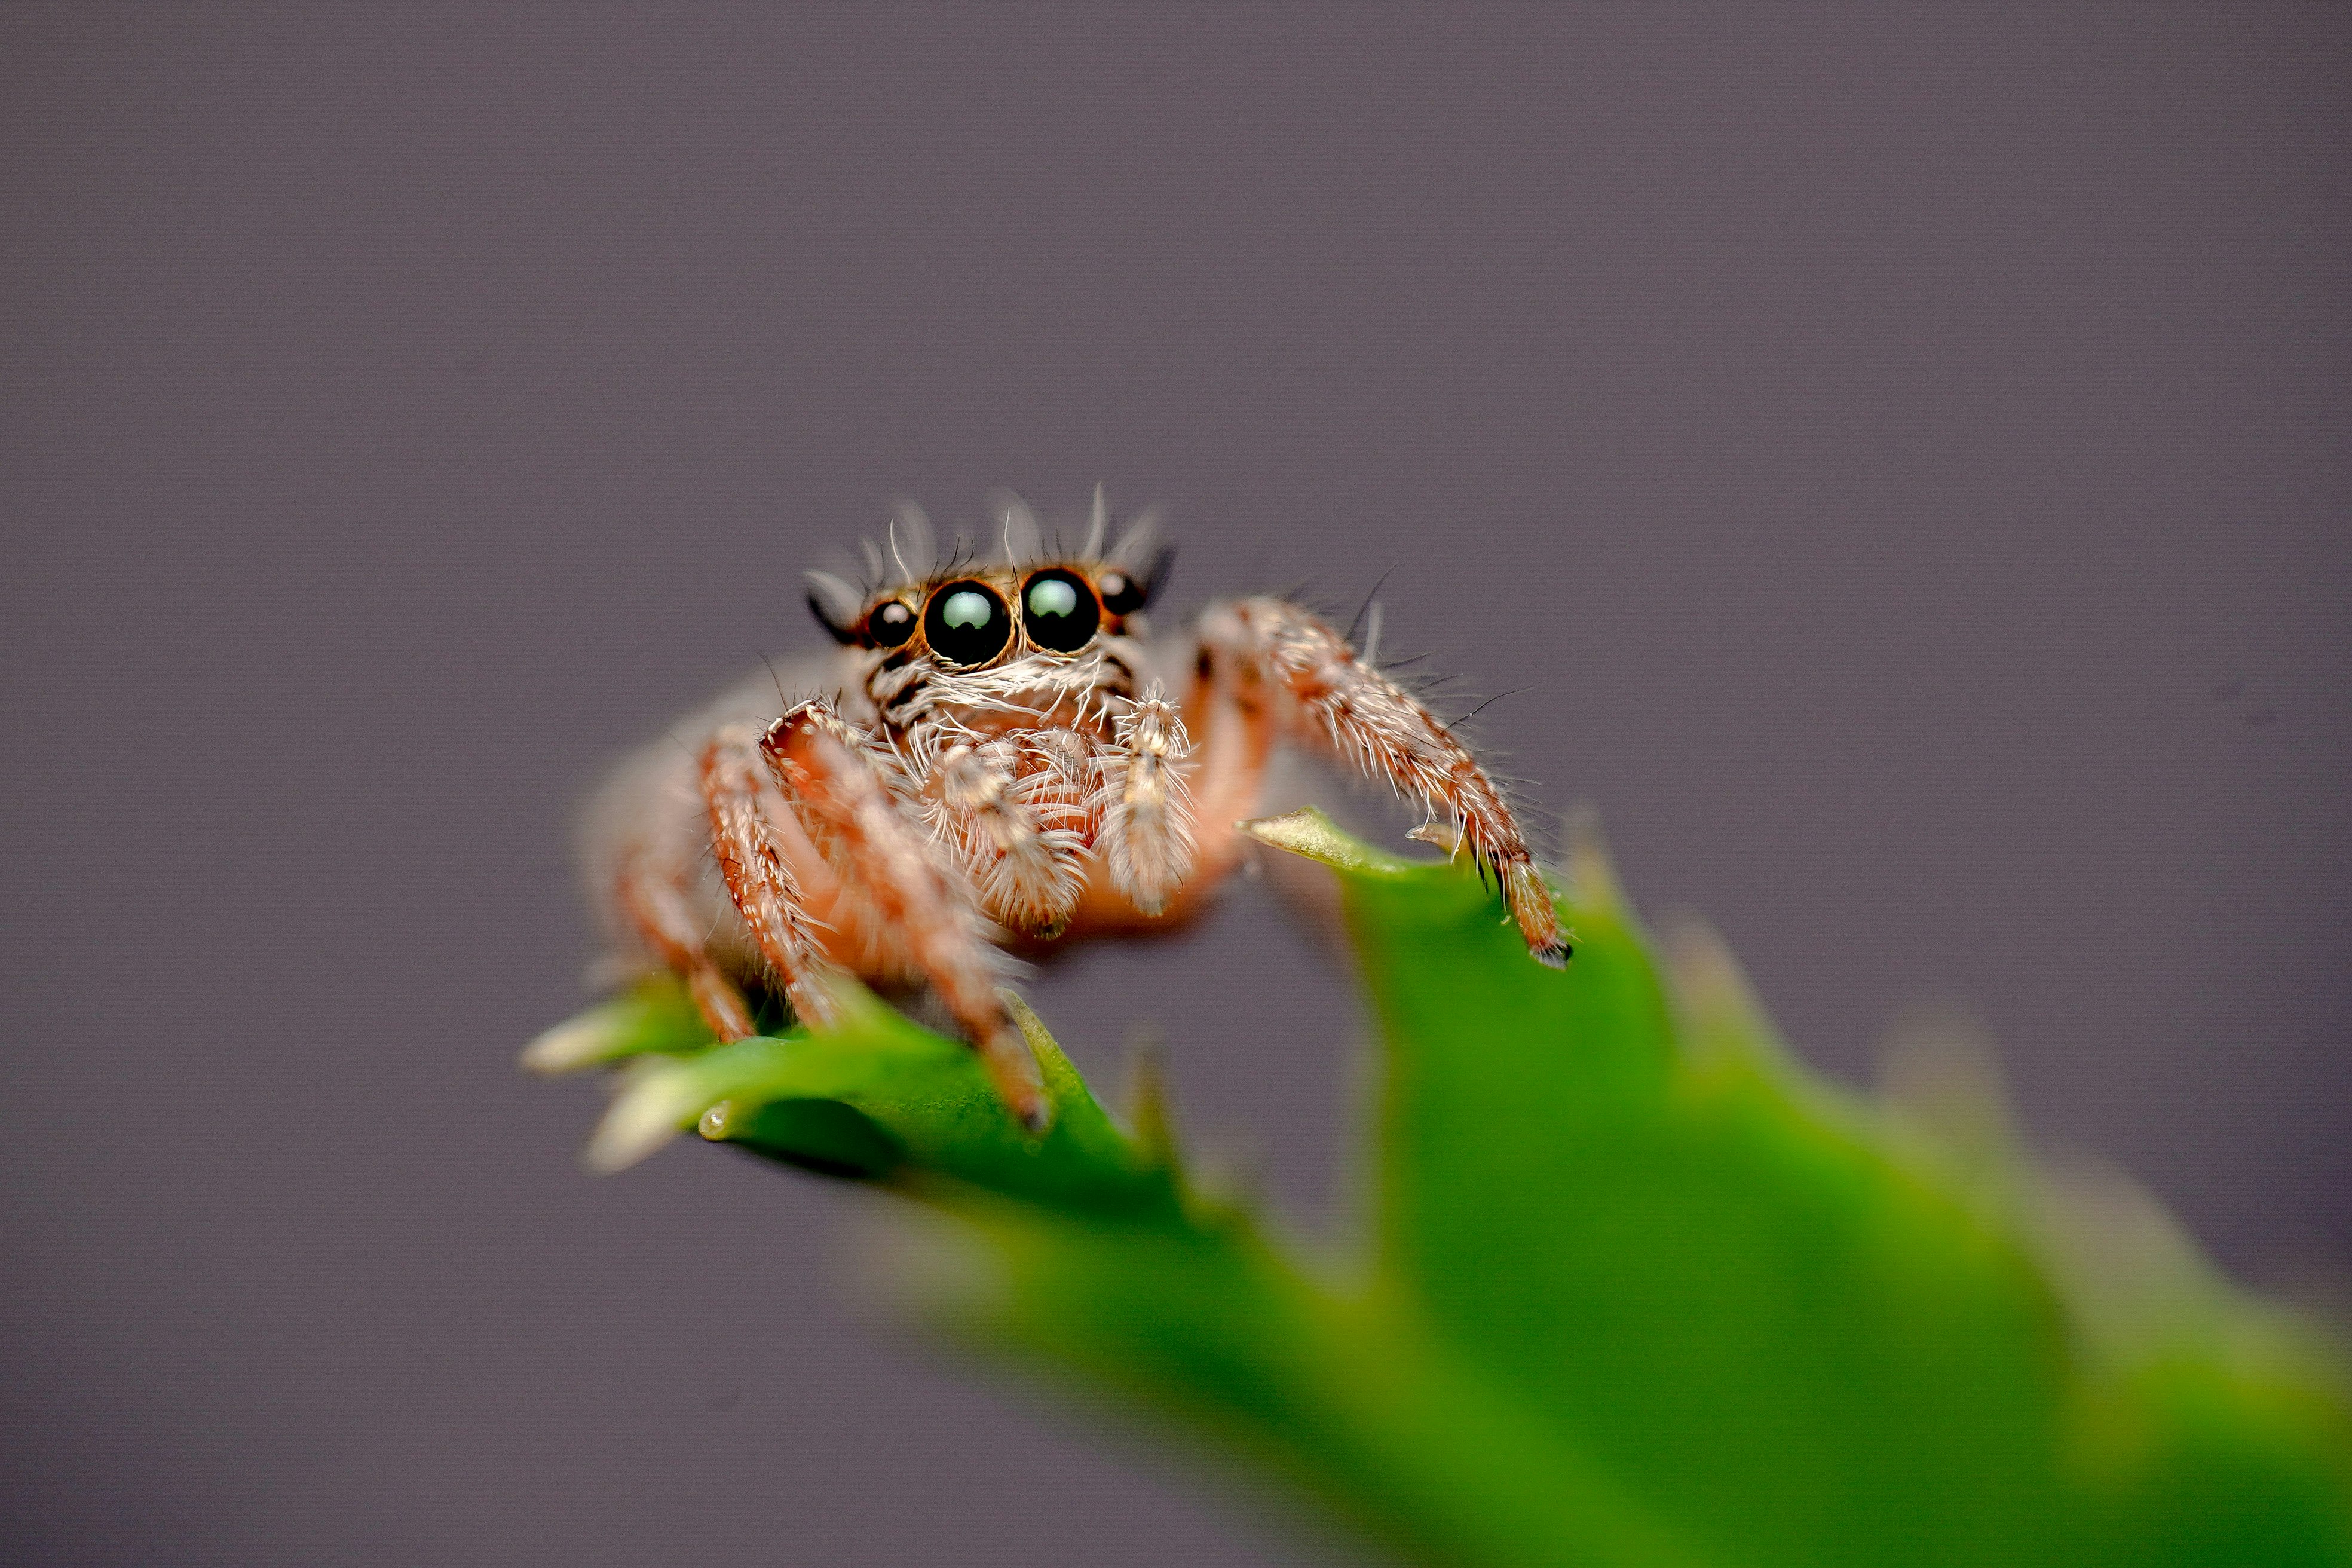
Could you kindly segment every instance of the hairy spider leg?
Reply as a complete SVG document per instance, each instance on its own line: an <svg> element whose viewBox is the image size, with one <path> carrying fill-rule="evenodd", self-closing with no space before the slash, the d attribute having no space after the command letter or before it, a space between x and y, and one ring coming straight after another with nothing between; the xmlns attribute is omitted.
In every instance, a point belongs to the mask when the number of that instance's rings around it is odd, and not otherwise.
<svg viewBox="0 0 2352 1568"><path fill-rule="evenodd" d="M710 953L688 910L682 868L659 867L651 853L639 847L622 857L614 889L617 907L652 953L687 984L690 996L706 1025L722 1042L743 1038L755 1033L751 1013L740 990Z"/></svg>
<svg viewBox="0 0 2352 1568"><path fill-rule="evenodd" d="M733 724L719 731L705 748L699 762L699 784L709 819L713 854L730 896L756 947L772 970L799 1019L818 1026L835 1021L839 1008L818 977L826 968L818 934L784 847L778 840L763 796L773 790L757 726Z"/></svg>
<svg viewBox="0 0 2352 1568"><path fill-rule="evenodd" d="M1043 1130L1052 1116L1035 1059L997 992L998 956L984 937L980 916L934 864L919 826L901 810L869 751L877 743L822 702L806 702L792 710L767 730L759 745L768 767L789 804L821 830L813 837L836 863L845 881L856 885L973 1044L1005 1104L1033 1131Z"/></svg>
<svg viewBox="0 0 2352 1568"><path fill-rule="evenodd" d="M1441 814L1460 828L1463 843L1496 878L1504 903L1534 958L1556 968L1570 954L1551 893L1506 801L1476 759L1416 699L1359 657L1343 635L1310 611L1285 600L1257 595L1219 606L1203 618L1195 683L1195 700L1206 705L1227 695L1249 733L1222 780L1213 756L1202 796L1218 790L1218 815L1207 818L1220 831L1231 814L1220 785L1254 791L1276 729Z"/></svg>

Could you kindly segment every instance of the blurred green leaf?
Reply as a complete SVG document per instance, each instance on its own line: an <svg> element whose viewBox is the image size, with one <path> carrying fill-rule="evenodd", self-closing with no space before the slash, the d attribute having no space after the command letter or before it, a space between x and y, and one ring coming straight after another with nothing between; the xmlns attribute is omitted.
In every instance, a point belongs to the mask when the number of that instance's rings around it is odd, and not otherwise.
<svg viewBox="0 0 2352 1568"><path fill-rule="evenodd" d="M937 1217L911 1233L902 1285L934 1323L1181 1425L1406 1556L1451 1564L2352 1564L2352 1411L2335 1352L2305 1323L2229 1288L2149 1199L2114 1175L2053 1177L2025 1157L1979 1060L1927 1048L1895 1100L1866 1100L1810 1078L1780 1042L1718 943L1691 931L1663 972L1589 835L1566 913L1578 952L1564 973L1532 963L1479 879L1460 865L1405 863L1346 837L1313 812L1255 825L1259 837L1332 866L1379 1026L1383 1083L1373 1121L1371 1234L1335 1255L1280 1237L1249 1204L1208 1191L1181 1167L1152 1077L1123 1130L1023 1006L1057 1114L1041 1139L1006 1117L967 1048L922 1030L852 987L840 1029L713 1046L673 987L655 984L550 1033L526 1058L542 1068L618 1063L627 1078L589 1153L610 1168L688 1127L782 1163L893 1187Z"/></svg>

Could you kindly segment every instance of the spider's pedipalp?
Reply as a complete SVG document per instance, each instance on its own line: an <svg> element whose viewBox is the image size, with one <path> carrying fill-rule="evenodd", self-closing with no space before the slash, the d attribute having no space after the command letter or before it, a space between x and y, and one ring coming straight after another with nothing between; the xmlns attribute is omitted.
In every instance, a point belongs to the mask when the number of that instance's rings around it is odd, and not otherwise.
<svg viewBox="0 0 2352 1568"><path fill-rule="evenodd" d="M1065 929L1085 889L1083 833L1066 826L1046 826L1043 818L1057 807L1053 752L1002 736L979 746L959 744L939 757L922 788L924 814L947 850L972 879L983 908L998 921L1026 934L1050 939ZM1043 764L1024 773L1025 753L1038 755Z"/></svg>
<svg viewBox="0 0 2352 1568"><path fill-rule="evenodd" d="M1104 754L1096 813L1101 822L1099 843L1115 886L1145 915L1160 914L1194 865L1195 844L1192 802L1183 770L1192 749L1178 710L1154 683L1115 720L1115 749Z"/></svg>

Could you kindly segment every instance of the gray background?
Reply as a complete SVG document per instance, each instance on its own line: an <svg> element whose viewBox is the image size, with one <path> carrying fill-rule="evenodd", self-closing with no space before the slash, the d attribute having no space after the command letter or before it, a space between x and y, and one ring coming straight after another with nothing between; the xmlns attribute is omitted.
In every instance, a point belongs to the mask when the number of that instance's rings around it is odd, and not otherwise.
<svg viewBox="0 0 2352 1568"><path fill-rule="evenodd" d="M1003 483L1046 501L1167 500L1185 550L1174 598L1297 578L1347 599L1391 565L1389 641L1512 697L1485 721L1549 803L1599 802L1636 896L1713 916L1809 1057L1856 1078L1901 1008L1951 997L1990 1022L2038 1134L2110 1155L2147 1179L2231 1268L2261 1279L2327 1273L2352 1249L2348 859L2352 17L2339 5L1622 5L1538 16L1325 9L1118 20L1081 12L698 7L8 7L0 31L0 527L5 527L5 1004L0 1098L0 1557L39 1563L1265 1563L1316 1557L1139 1443L859 1327L833 1289L846 1194L693 1148L604 1182L573 1167L595 1097L515 1074L518 1044L580 1003L588 941L563 862L566 814L603 762L765 652L807 643L798 571L908 491L952 518ZM1037 987L1064 1038L1106 1073L1136 1019L1163 1023L1192 1126L1264 1160L1294 1214L1323 1213L1353 1005L1255 889L1186 944L1086 955Z"/></svg>

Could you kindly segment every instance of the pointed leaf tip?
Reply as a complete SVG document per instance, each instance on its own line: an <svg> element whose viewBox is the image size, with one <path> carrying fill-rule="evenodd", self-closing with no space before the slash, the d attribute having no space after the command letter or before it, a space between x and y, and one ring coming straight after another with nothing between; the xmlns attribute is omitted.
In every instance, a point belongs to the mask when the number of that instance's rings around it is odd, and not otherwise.
<svg viewBox="0 0 2352 1568"><path fill-rule="evenodd" d="M551 1075L615 1064L625 1058L656 1054L680 1054L700 1050L715 1043L681 984L666 979L644 981L540 1035L522 1050L518 1063L524 1070Z"/></svg>
<svg viewBox="0 0 2352 1568"><path fill-rule="evenodd" d="M1006 986L997 992L1019 1029L1036 1065L1045 1093L1034 1114L1019 1118L1031 1135L1042 1134L1051 1127L1057 1107L1074 1095L1083 1097L1087 1093L1081 1076L1037 1015L1017 993Z"/></svg>
<svg viewBox="0 0 2352 1568"><path fill-rule="evenodd" d="M698 1119L704 1107L691 1074L668 1067L651 1067L640 1072L621 1090L600 1121L582 1156L583 1165L595 1173L612 1174L640 1162L683 1131L688 1125Z"/></svg>
<svg viewBox="0 0 2352 1568"><path fill-rule="evenodd" d="M1579 803L1566 813L1563 836L1568 852L1567 879L1573 907L1602 915L1621 915L1627 908L1626 900L1603 835L1597 808L1587 803Z"/></svg>
<svg viewBox="0 0 2352 1568"><path fill-rule="evenodd" d="M1129 1080L1127 1098L1129 1135L1138 1151L1151 1165L1162 1169L1175 1169L1180 1162L1171 1118L1164 1046L1155 1032L1139 1036L1130 1049Z"/></svg>
<svg viewBox="0 0 2352 1568"><path fill-rule="evenodd" d="M1876 1063L1876 1084L1888 1108L1931 1135L1950 1152L1990 1170L2022 1169L2025 1146L1993 1037L1982 1020L1961 1007L1941 1005L1919 1007L1901 1017L1888 1032Z"/></svg>
<svg viewBox="0 0 2352 1568"><path fill-rule="evenodd" d="M625 1032L611 1007L598 1007L542 1032L525 1047L519 1058L519 1066L528 1071L551 1076L576 1070L594 1064L617 1051Z"/></svg>
<svg viewBox="0 0 2352 1568"><path fill-rule="evenodd" d="M1377 875L1393 874L1412 869L1411 863L1374 848L1339 829L1325 813L1311 805L1283 816L1244 821L1236 825L1239 831L1259 841L1320 862L1343 872Z"/></svg>
<svg viewBox="0 0 2352 1568"><path fill-rule="evenodd" d="M1694 915L1674 911L1663 921L1664 959L1685 1017L1684 1042L1698 1056L1786 1064L1788 1049L1733 954L1717 931Z"/></svg>
<svg viewBox="0 0 2352 1568"><path fill-rule="evenodd" d="M1407 831L1408 839L1429 844L1443 850L1450 857L1458 851L1463 843L1463 835L1458 825L1446 821L1433 821L1419 825Z"/></svg>
<svg viewBox="0 0 2352 1568"><path fill-rule="evenodd" d="M1695 1013L1711 1015L1733 1009L1744 1014L1753 1005L1745 976L1718 932L1696 915L1671 910L1662 922L1664 955L1670 973L1685 1005Z"/></svg>

